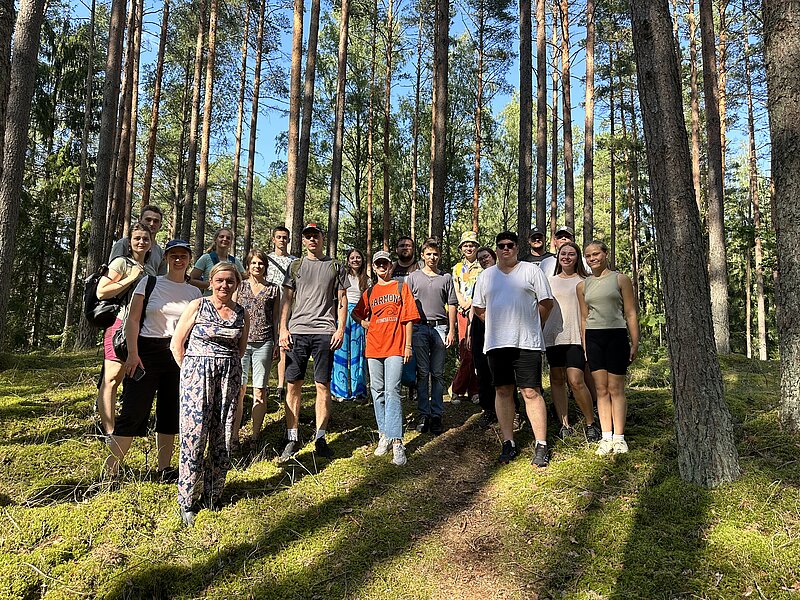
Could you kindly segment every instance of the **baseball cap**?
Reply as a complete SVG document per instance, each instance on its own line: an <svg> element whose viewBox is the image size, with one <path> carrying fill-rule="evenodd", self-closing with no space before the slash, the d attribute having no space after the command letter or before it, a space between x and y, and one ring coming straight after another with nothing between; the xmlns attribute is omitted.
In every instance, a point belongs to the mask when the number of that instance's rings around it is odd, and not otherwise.
<svg viewBox="0 0 800 600"><path fill-rule="evenodd" d="M310 231L315 231L321 234L324 234L322 227L315 222L308 222L302 231L303 235Z"/></svg>
<svg viewBox="0 0 800 600"><path fill-rule="evenodd" d="M182 248L187 250L191 255L191 247L189 243L183 240L178 239L175 239L168 241L164 248L164 254L166 254L171 250L178 248Z"/></svg>
<svg viewBox="0 0 800 600"><path fill-rule="evenodd" d="M574 232L572 228L567 226L563 226L559 228L555 231L555 236L558 237L560 233L567 233L570 237L574 239Z"/></svg>
<svg viewBox="0 0 800 600"><path fill-rule="evenodd" d="M537 236L539 236L546 237L543 230L537 226L532 228L529 236L529 240Z"/></svg>
<svg viewBox="0 0 800 600"><path fill-rule="evenodd" d="M386 251L382 250L377 252L373 255L372 260L373 264L375 264L381 260L385 260L391 262L391 255Z"/></svg>

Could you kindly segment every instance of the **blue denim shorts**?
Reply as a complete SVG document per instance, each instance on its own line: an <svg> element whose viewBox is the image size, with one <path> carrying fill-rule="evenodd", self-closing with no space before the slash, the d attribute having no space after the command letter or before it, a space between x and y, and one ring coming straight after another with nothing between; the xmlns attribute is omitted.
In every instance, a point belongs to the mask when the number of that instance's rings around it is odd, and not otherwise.
<svg viewBox="0 0 800 600"><path fill-rule="evenodd" d="M242 386L248 385L249 375L252 366L252 387L256 389L261 389L266 387L271 367L274 344L271 340L269 341L254 343L248 343L244 354L241 360L242 364Z"/></svg>

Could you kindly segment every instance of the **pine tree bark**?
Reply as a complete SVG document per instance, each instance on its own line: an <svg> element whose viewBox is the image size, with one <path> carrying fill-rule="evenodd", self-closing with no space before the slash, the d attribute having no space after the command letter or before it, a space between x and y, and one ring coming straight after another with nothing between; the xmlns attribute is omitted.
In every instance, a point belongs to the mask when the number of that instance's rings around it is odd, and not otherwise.
<svg viewBox="0 0 800 600"><path fill-rule="evenodd" d="M346 95L349 12L350 4L349 0L342 0L339 17L340 21L337 72L337 88L334 129L334 137L328 227L328 256L335 256L338 244L339 230L339 219L341 188L343 144L344 140L344 115Z"/></svg>
<svg viewBox="0 0 800 600"><path fill-rule="evenodd" d="M31 75L36 72L45 0L22 0L16 21L12 45L13 49L3 145L2 170L0 177L0 346L6 347L5 330L14 261L16 235L25 168L25 158L28 145L28 130L30 122L31 104L37 79Z"/></svg>
<svg viewBox="0 0 800 600"><path fill-rule="evenodd" d="M11 60L11 46L15 17L15 4L13 0L0 0L0 140L4 140L6 109L10 84ZM2 152L0 149L0 171L2 168Z"/></svg>
<svg viewBox="0 0 800 600"><path fill-rule="evenodd" d="M587 0L586 7L586 45L585 49L586 61L584 147L584 191L583 224L583 239L584 247L590 243L593 238L594 172L594 57L595 35L595 0Z"/></svg>
<svg viewBox="0 0 800 600"><path fill-rule="evenodd" d="M238 233L239 191L244 109L247 76L248 40L250 15L249 4L244 5L244 24L241 51L242 59L241 66L235 139L234 160L231 189L231 210L230 223L234 238L232 248L235 256L239 238Z"/></svg>
<svg viewBox="0 0 800 600"><path fill-rule="evenodd" d="M559 141L558 136L559 78L559 71L558 67L560 48L558 41L558 22L559 0L554 0L552 7L553 22L551 42L553 52L551 65L552 71L552 85L551 132L551 186L550 209L550 220L549 225L550 231L551 249L554 249L555 232L557 227L558 189L558 145Z"/></svg>
<svg viewBox="0 0 800 600"><path fill-rule="evenodd" d="M722 162L723 183L724 183L727 171L726 166L727 140L726 130L727 126L727 80L728 72L727 68L728 56L728 35L727 12L728 0L719 0L717 4L718 12L719 31L718 42L718 77L719 99L720 127Z"/></svg>
<svg viewBox="0 0 800 600"><path fill-rule="evenodd" d="M191 50L187 50L186 62L184 72L184 81L181 98L181 109L180 132L177 150L176 170L173 191L172 206L173 210L170 234L171 239L181 238L183 215L184 182L185 170L186 137L189 115L189 98L193 60Z"/></svg>
<svg viewBox="0 0 800 600"><path fill-rule="evenodd" d="M561 55L562 61L562 96L564 160L564 191L565 195L564 210L564 224L574 230L575 223L574 214L574 165L572 131L571 102L570 45L569 18L569 0L560 0L560 7L561 33L562 49Z"/></svg>
<svg viewBox="0 0 800 600"><path fill-rule="evenodd" d="M372 239L374 182L374 107L376 68L377 13L377 0L375 0L371 17L371 55L369 89L369 98L367 132L367 199L366 238L366 251L370 259L367 268L371 273Z"/></svg>
<svg viewBox="0 0 800 600"><path fill-rule="evenodd" d="M244 254L248 254L252 248L253 228L253 200L255 151L257 131L258 111L260 96L261 70L263 55L263 44L265 21L265 10L266 0L262 0L259 4L259 10L254 77L249 133L248 157L245 192Z"/></svg>
<svg viewBox="0 0 800 600"><path fill-rule="evenodd" d="M418 170L419 148L419 134L421 83L423 44L422 30L423 22L423 11L420 9L418 24L417 41L417 49L415 95L414 116L413 127L411 187L410 226L410 237L415 240L417 212L418 190ZM367 252L372 251L367 246Z"/></svg>
<svg viewBox="0 0 800 600"><path fill-rule="evenodd" d="M213 102L214 74L214 66L216 54L216 41L218 6L218 0L211 0L210 7L207 50L204 99L199 175L197 194L196 230L194 244L195 257L201 256L205 250L205 234L208 186L208 179L210 144L210 136Z"/></svg>
<svg viewBox="0 0 800 600"><path fill-rule="evenodd" d="M88 39L88 55L85 88L84 121L81 142L79 176L79 183L76 206L75 223L72 248L72 261L70 279L61 344L61 350L65 351L75 341L69 332L74 319L73 311L76 305L75 301L80 264L81 248L81 236L84 216L88 163L88 147L92 118L92 97L94 73L95 33L95 15L96 1L92 0L90 15Z"/></svg>
<svg viewBox="0 0 800 600"><path fill-rule="evenodd" d="M185 186L182 210L181 231L181 239L188 242L191 236L191 230L193 210L196 187L197 148L197 135L200 118L200 110L202 67L203 62L206 12L206 0L198 0L198 14L192 89L191 115L190 119L184 180Z"/></svg>
<svg viewBox="0 0 800 600"><path fill-rule="evenodd" d="M778 309L778 336L781 360L781 422L788 431L800 434L800 264L797 260L797 248L800 243L800 107L796 104L800 94L800 73L796 67L800 62L800 46L793 42L800 38L800 2L796 0L764 0L762 5L764 21L764 54L767 77L767 105L772 153L772 168L774 220L778 251L778 287L774 294L781 299Z"/></svg>
<svg viewBox="0 0 800 600"><path fill-rule="evenodd" d="M96 164L96 171L92 199L92 220L87 261L87 273L94 273L105 260L104 252L107 208L109 191L112 181L112 157L115 139L122 54L122 42L125 13L125 0L112 0L110 12L107 55L99 137ZM82 314L76 342L76 347L85 348L92 344L95 330L89 326Z"/></svg>
<svg viewBox="0 0 800 600"><path fill-rule="evenodd" d="M667 325L667 337L671 362L679 471L683 480L707 487L713 487L734 479L740 474L731 415L725 403L721 372L716 354L704 246L699 213L694 199L689 149L683 114L679 70L672 37L668 0L631 0L630 7L633 39L650 177L651 203L659 238L658 253L662 273Z"/></svg>
<svg viewBox="0 0 800 600"><path fill-rule="evenodd" d="M702 50L707 146L707 170L708 196L707 221L709 236L709 273L712 308L712 314L717 352L724 354L730 353L730 339L727 266L724 208L724 174L722 164L722 145L719 106L719 91L717 75L716 41L712 0L699 0Z"/></svg>
<svg viewBox="0 0 800 600"><path fill-rule="evenodd" d="M394 38L393 33L394 24L393 1L388 0L388 5L386 31L386 64L384 94L383 137L383 244L383 251L389 251L390 225L391 211L390 206L390 134L391 100L392 70L393 61L392 59Z"/></svg>
<svg viewBox="0 0 800 600"><path fill-rule="evenodd" d="M478 6L477 27L477 43L476 47L477 59L476 84L475 118L473 177L472 220L472 229L476 234L479 230L479 216L481 157L481 122L483 105L485 33L485 15L484 4L482 3Z"/></svg>
<svg viewBox="0 0 800 600"><path fill-rule="evenodd" d="M136 151L138 128L138 100L141 45L141 40L143 21L144 0L137 0L136 19L133 41L133 76L131 97L130 128L128 159L124 200L123 235L127 237L131 223L133 196L133 189L136 160Z"/></svg>
<svg viewBox="0 0 800 600"><path fill-rule="evenodd" d="M546 0L537 0L536 8L537 38L536 36L537 50L537 131L536 136L537 144L536 199L536 225L542 229L546 226L547 214L547 172L548 168L547 157L547 58L546 9Z"/></svg>
<svg viewBox="0 0 800 600"><path fill-rule="evenodd" d="M610 251L609 262L612 268L616 268L616 235L617 225L616 220L617 216L616 201L617 192L616 171L616 117L614 71L614 64L615 66L613 47L609 44L609 94L610 116L610 190L610 236L609 245Z"/></svg>
<svg viewBox="0 0 800 600"><path fill-rule="evenodd" d="M153 96L148 133L148 139L145 162L145 168L142 186L141 207L150 204L151 189L156 147L160 105L161 90L164 66L164 62L170 7L169 0L163 0L161 29L157 54L156 70L154 76L154 83Z"/></svg>
<svg viewBox="0 0 800 600"><path fill-rule="evenodd" d="M696 202L702 217L703 212L700 165L700 120L698 74L697 40L695 10L695 0L688 0L687 7L687 19L689 27L690 65L690 92L691 114L691 136L692 170L693 183Z"/></svg>
<svg viewBox="0 0 800 600"><path fill-rule="evenodd" d="M294 220L294 207L296 194L301 102L301 83L303 32L304 0L293 0L293 26L290 80L289 115L287 150L287 176L286 205L284 219L285 225L290 231L290 237L292 241L291 252L297 256L302 246L301 231L295 231Z"/></svg>
<svg viewBox="0 0 800 600"><path fill-rule="evenodd" d="M748 136L749 141L748 150L748 193L751 206L754 231L754 263L756 286L757 320L759 355L760 360L768 360L768 347L766 317L765 290L764 284L762 231L756 143L755 136L754 110L750 56L750 49L748 39L749 32L746 24L743 31L744 47L743 51L747 106Z"/></svg>
<svg viewBox="0 0 800 600"><path fill-rule="evenodd" d="M449 0L436 0L435 36L434 43L436 50L434 61L434 74L433 78L434 94L432 121L432 194L430 236L442 240L444 231L444 212L447 172L446 149L446 135L448 108L449 22Z"/></svg>
<svg viewBox="0 0 800 600"><path fill-rule="evenodd" d="M533 102L532 77L532 12L531 0L520 0L519 5L520 16L519 67L519 140L518 193L518 233L521 240L527 240L530 233L532 212L532 135ZM524 251L527 255L527 245L523 245Z"/></svg>

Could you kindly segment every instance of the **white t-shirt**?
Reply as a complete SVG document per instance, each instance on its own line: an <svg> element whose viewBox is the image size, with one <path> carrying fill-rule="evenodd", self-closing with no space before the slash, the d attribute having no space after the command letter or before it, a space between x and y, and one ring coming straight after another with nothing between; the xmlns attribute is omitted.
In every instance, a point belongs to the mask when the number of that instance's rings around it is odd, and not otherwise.
<svg viewBox="0 0 800 600"><path fill-rule="evenodd" d="M556 256L546 256L538 265L542 271L545 276L549 278L550 276L554 275L557 264L557 260Z"/></svg>
<svg viewBox="0 0 800 600"><path fill-rule="evenodd" d="M167 338L172 337L179 319L190 302L202 296L200 290L192 285L182 282L177 284L163 276L159 276L147 304L145 318L140 332L141 336L151 338ZM144 296L148 277L143 277L137 284L134 294Z"/></svg>
<svg viewBox="0 0 800 600"><path fill-rule="evenodd" d="M546 347L571 344L576 345L582 345L580 325L580 310L576 290L577 285L584 279L577 275L567 278L554 275L547 278L554 298L554 305L544 327L544 334Z"/></svg>
<svg viewBox="0 0 800 600"><path fill-rule="evenodd" d="M514 348L543 351L545 349L538 309L538 301L553 298L547 279L537 265L526 262L519 262L508 275L495 266L483 271L478 278L473 296L473 306L486 309L485 316L485 333L484 352L501 348Z"/></svg>

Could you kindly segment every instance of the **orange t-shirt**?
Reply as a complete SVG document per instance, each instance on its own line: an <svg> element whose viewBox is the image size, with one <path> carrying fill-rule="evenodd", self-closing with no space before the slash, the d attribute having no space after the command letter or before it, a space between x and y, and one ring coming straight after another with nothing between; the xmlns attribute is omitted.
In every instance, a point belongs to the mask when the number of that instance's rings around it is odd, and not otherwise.
<svg viewBox="0 0 800 600"><path fill-rule="evenodd" d="M386 283L380 282L372 287L371 294L368 300L369 289L364 292L352 313L353 318L359 321L369 318L369 326L366 333L366 342L365 357L370 358L384 358L392 356L403 356L405 343L405 323L418 321L420 317L415 301L408 285L403 282L400 295L398 295L398 281L392 280Z"/></svg>

